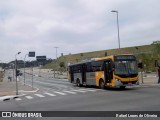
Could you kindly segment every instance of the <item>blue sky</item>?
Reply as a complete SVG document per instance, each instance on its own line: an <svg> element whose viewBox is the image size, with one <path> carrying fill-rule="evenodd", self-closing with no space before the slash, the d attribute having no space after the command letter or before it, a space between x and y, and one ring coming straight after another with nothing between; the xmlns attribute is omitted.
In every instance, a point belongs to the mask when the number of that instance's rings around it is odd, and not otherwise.
<svg viewBox="0 0 160 120"><path fill-rule="evenodd" d="M26 54L30 51L35 51L37 56L40 55L45 55L49 58L55 58L56 56L54 47L58 45L58 57L62 52L65 55L72 53L72 54L86 52L111 49L118 48L117 28L116 21L116 13L110 12L113 10L117 10L119 13L120 39L121 43L121 47L126 47L143 45L150 44L156 40L160 40L160 0L0 0L0 62L8 62L15 59L15 54L19 51L23 52L16 57L19 59L24 59L25 54ZM28 57L27 60L31 60Z"/></svg>

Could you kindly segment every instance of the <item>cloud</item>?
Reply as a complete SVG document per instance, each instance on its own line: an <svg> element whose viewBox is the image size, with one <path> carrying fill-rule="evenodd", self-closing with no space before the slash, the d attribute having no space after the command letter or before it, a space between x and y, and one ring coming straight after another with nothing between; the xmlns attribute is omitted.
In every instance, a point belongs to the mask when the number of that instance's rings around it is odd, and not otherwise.
<svg viewBox="0 0 160 120"><path fill-rule="evenodd" d="M155 40L160 39L160 32L159 34L160 22L159 23L160 15L159 8L160 0L129 0L131 1L125 0L118 1L116 0L52 0L36 0L32 1L28 0L1 0L0 3L0 55L5 57L0 58L0 60L5 61L10 61L14 59L14 55L19 51L23 51L19 57L22 58L30 51L36 51L37 55L46 55L50 58L55 58L55 50L54 46L58 46L58 53L65 53L63 54L88 52L106 49L118 48L117 29L116 22L116 13L109 12L112 10L118 10L119 14L120 36L121 43L121 47L134 46L138 45L149 44Z"/></svg>

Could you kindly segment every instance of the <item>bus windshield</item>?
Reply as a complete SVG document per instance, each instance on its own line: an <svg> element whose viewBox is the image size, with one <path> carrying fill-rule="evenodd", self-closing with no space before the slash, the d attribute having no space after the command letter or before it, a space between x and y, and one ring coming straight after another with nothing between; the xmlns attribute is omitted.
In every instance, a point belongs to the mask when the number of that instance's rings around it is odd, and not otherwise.
<svg viewBox="0 0 160 120"><path fill-rule="evenodd" d="M129 75L138 74L137 66L136 61L132 61L122 60L118 60L120 61L115 61L115 74L120 75Z"/></svg>

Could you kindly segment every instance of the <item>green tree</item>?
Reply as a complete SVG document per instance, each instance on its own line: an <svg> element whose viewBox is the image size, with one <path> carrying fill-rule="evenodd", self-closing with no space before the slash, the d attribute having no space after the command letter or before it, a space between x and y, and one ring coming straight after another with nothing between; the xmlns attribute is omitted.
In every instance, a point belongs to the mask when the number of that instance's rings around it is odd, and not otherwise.
<svg viewBox="0 0 160 120"><path fill-rule="evenodd" d="M60 62L59 66L62 68L66 67L65 66L65 63L64 62Z"/></svg>
<svg viewBox="0 0 160 120"><path fill-rule="evenodd" d="M160 59L160 41L158 39L157 41L153 41L152 46L153 44L153 55L156 57L154 58Z"/></svg>

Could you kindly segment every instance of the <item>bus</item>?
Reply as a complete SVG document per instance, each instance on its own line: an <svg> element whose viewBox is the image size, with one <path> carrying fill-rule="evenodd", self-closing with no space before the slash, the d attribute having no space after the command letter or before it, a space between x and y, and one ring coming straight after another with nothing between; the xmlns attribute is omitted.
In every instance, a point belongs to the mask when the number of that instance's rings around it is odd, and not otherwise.
<svg viewBox="0 0 160 120"><path fill-rule="evenodd" d="M124 89L126 86L130 86L138 84L138 69L136 59L137 58L133 55L110 55L112 56L108 56L100 58L95 58L89 61L79 63L75 64L72 64L68 66L68 80L72 83L76 84L78 87L83 86L88 86L86 85L92 86L96 86L102 89L103 89L106 87L113 87L120 88Z"/></svg>

